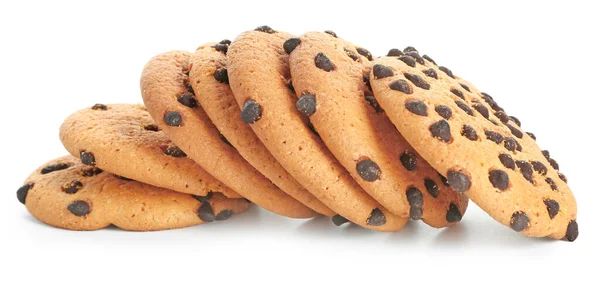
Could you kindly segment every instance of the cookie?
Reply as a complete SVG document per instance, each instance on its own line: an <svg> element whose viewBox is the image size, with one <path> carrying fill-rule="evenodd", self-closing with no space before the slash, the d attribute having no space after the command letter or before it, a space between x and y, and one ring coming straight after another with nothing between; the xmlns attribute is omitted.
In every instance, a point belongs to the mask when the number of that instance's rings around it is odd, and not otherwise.
<svg viewBox="0 0 600 285"><path fill-rule="evenodd" d="M265 209L283 216L295 218L307 218L315 216L315 212L282 191L247 162L227 140L222 136L199 104L189 83L190 59L193 53L174 51L161 54L151 59L144 68L141 80L141 88L143 100L149 112L161 130L181 148L187 155L198 163L204 169L236 192Z"/></svg>
<svg viewBox="0 0 600 285"><path fill-rule="evenodd" d="M558 164L537 146L535 138L521 129L519 120L509 116L488 94L480 92L473 85L452 73L450 69L436 65L429 57L421 56L414 50L400 57L383 57L376 60L371 75L371 85L377 100L406 139L436 170L446 176L448 184L456 191L464 193L497 221L527 236L574 240L578 234L576 218L576 203L563 175L558 172Z"/></svg>
<svg viewBox="0 0 600 285"><path fill-rule="evenodd" d="M75 157L80 157L83 163L91 167L95 167L131 179L159 187L174 190L179 192L204 196L211 192L219 192L230 198L243 198L238 194L234 192L208 173L193 161L162 132L142 105L121 104L109 105L97 104L91 107L81 110L69 116L63 123L60 129L60 139L67 150Z"/></svg>
<svg viewBox="0 0 600 285"><path fill-rule="evenodd" d="M139 231L161 230L186 227L226 219L249 208L250 203L244 199L228 199L220 193L212 193L207 196L196 196L177 192L131 180L125 180L105 171L96 171L94 175L90 175L90 166L82 163L80 159L70 156L64 156L47 163L33 172L17 192L17 198L35 218L49 225L70 230L95 230L107 227L111 224L126 230Z"/></svg>
<svg viewBox="0 0 600 285"><path fill-rule="evenodd" d="M228 75L226 64L226 54L214 48L217 43L209 43L198 48L191 60L191 68L189 76L189 81L196 95L195 98L226 140L237 150L244 159L282 190L294 198L315 211L331 217L335 214L314 196L300 185L277 161L264 146L248 125L240 119L241 112L229 86Z"/></svg>
<svg viewBox="0 0 600 285"><path fill-rule="evenodd" d="M254 31L245 32L232 42L227 54L227 65L230 84L238 104L241 108L241 119L248 124L271 153L296 180L326 205L342 217L335 216L335 221L346 219L364 227L381 231L394 231L403 227L407 219L393 215L374 200L355 182L329 151L317 135L311 131L307 117L296 109L297 99L290 84L290 75L285 43L292 35L267 28L260 28ZM363 169L370 174L374 170L366 164Z"/></svg>
<svg viewBox="0 0 600 285"><path fill-rule="evenodd" d="M368 77L372 66L370 53L363 48L357 47L348 42L324 33L311 32L298 38L299 42L290 54L290 68L295 91L299 99L296 108L308 117L331 152L365 190L383 206L396 215L422 221L434 227L444 227L460 221L466 209L468 200L464 194L456 192L444 185L436 171L424 161L400 134L377 103L363 78ZM367 177L365 172L360 172L360 165L367 161L378 170L376 177ZM334 68L329 72L319 67L319 59L329 61Z"/></svg>

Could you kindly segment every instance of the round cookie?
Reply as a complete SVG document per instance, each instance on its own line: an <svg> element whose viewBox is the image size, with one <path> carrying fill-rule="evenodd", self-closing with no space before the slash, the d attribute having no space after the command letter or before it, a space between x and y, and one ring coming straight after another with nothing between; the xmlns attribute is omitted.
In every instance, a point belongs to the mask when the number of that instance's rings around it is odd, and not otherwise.
<svg viewBox="0 0 600 285"><path fill-rule="evenodd" d="M467 207L468 199L464 194L455 192L449 187L444 185L436 171L424 161L400 134L374 99L373 95L368 89L364 79L368 77L372 66L370 53L363 48L359 48L348 42L325 33L309 32L298 38L291 38L283 45L290 54L290 69L294 88L299 99L295 107L308 117L329 149L360 185L376 200L392 213L402 217L409 217L414 220L421 220L434 227L445 227L460 221ZM361 165L368 163L374 171L361 171ZM330 65L334 68L323 68Z"/></svg>
<svg viewBox="0 0 600 285"><path fill-rule="evenodd" d="M256 31L245 32L232 42L227 55L227 63L230 85L238 103L241 107L241 119L250 125L259 138L271 153L294 178L327 206L341 216L334 216L336 224L343 223L347 219L361 226L381 231L394 231L403 227L408 219L393 215L365 193L333 156L318 137L311 131L307 118L296 110L296 97L289 83L290 79L288 56L284 50L283 43L293 35L275 31L267 27L259 27Z"/></svg>
<svg viewBox="0 0 600 285"><path fill-rule="evenodd" d="M17 192L17 198L35 218L49 225L70 230L97 230L113 224L122 229L136 231L146 231L179 228L226 219L249 208L250 203L244 199L228 199L220 193L213 193L206 196L197 196L181 193L118 177L110 173L96 170L90 173L90 166L83 164L78 158L66 156L51 161L34 171L26 180L24 184Z"/></svg>
<svg viewBox="0 0 600 285"><path fill-rule="evenodd" d="M314 196L300 185L277 161L264 146L249 126L240 119L241 112L229 86L226 63L226 54L213 48L217 43L209 43L198 48L191 60L191 69L189 74L190 82L199 103L220 132L240 154L249 163L282 190L294 198L315 211L324 215L331 216L336 215Z"/></svg>
<svg viewBox="0 0 600 285"><path fill-rule="evenodd" d="M478 91L472 84L456 76L447 68L435 64L429 57L421 56L414 50L400 57L384 57L377 59L371 74L371 85L377 100L406 139L436 170L445 175L450 186L458 192L463 192L496 220L527 236L540 237L548 236L558 239L563 238L572 241L579 235L576 219L576 203L563 175L558 172L558 164L537 146L534 135L526 133L521 129L518 119L508 116L489 95Z"/></svg>
<svg viewBox="0 0 600 285"><path fill-rule="evenodd" d="M241 195L267 210L283 216L294 218L307 218L315 216L315 212L279 189L246 161L222 136L198 103L189 82L190 59L193 54L188 52L173 51L158 55L151 59L144 68L141 80L141 88L143 100L150 114L154 118L156 123L179 147L208 172L229 187Z"/></svg>
<svg viewBox="0 0 600 285"><path fill-rule="evenodd" d="M65 120L60 128L60 139L67 150L75 157L80 157L83 163L115 174L158 187L165 188L184 193L204 196L211 192L219 192L230 198L243 198L227 187L195 163L160 130L142 105L123 104L107 105L97 104L92 107L78 111L71 115Z"/></svg>

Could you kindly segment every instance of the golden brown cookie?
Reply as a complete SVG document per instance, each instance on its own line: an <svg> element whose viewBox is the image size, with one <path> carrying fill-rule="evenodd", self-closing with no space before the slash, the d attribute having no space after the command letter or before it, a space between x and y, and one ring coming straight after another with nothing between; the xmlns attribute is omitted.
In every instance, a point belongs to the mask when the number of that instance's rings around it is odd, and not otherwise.
<svg viewBox="0 0 600 285"><path fill-rule="evenodd" d="M347 219L361 226L381 231L394 231L403 227L407 219L393 215L365 193L327 149L318 136L310 130L307 118L295 109L296 97L289 83L290 79L288 56L284 50L283 43L293 35L273 30L266 26L242 34L232 42L227 54L227 63L230 85L238 103L242 107L241 116L242 120L250 125L259 138L271 153L294 178L327 206L341 216L335 216L334 223L339 224Z"/></svg>
<svg viewBox="0 0 600 285"><path fill-rule="evenodd" d="M298 38L289 39L283 44L290 55L290 66L293 85L299 99L296 105L297 110L308 117L329 149L360 185L376 200L391 212L401 217L409 217L414 220L421 220L434 227L444 227L460 221L467 207L468 199L464 194L459 193L444 185L436 171L419 156L400 134L377 103L365 82L372 67L372 56L367 50L325 33L309 32Z"/></svg>
<svg viewBox="0 0 600 285"><path fill-rule="evenodd" d="M186 156L185 152L171 142L158 127L142 105L122 104L108 105L96 104L95 106L81 110L69 116L63 123L60 129L60 138L64 146L73 156L80 157L84 164L102 169L115 174L155 186L174 190L179 192L204 196L211 192L219 192L230 198L243 198L227 187Z"/></svg>
<svg viewBox="0 0 600 285"><path fill-rule="evenodd" d="M191 60L190 83L193 88L199 103L220 132L237 150L244 159L282 190L315 211L328 216L336 215L332 211L298 183L277 161L264 146L248 125L240 119L240 110L229 86L225 53L214 48L217 43L209 43L198 48Z"/></svg>
<svg viewBox="0 0 600 285"><path fill-rule="evenodd" d="M413 49L398 57L384 57L377 59L371 74L371 85L378 101L405 138L436 170L445 175L450 186L458 192L463 192L496 220L527 236L540 237L564 238L571 241L579 235L576 220L576 203L563 175L558 172L558 164L537 146L534 135L522 131L518 120L507 115L490 96L477 90L472 84L456 76L447 68L435 65L429 57L421 56Z"/></svg>
<svg viewBox="0 0 600 285"><path fill-rule="evenodd" d="M248 163L222 136L198 103L189 82L190 58L192 54L187 52L173 51L158 55L150 60L145 67L141 79L141 90L145 105L158 126L170 138L187 154L208 172L233 190L265 209L284 216L295 218L303 218L314 217L316 213L281 190Z"/></svg>
<svg viewBox="0 0 600 285"><path fill-rule="evenodd" d="M49 225L70 230L94 230L103 228L112 224L125 230L140 231L162 230L185 227L229 218L232 214L236 214L248 209L250 203L244 199L229 199L219 193L212 193L207 196L197 196L181 193L118 177L110 173L97 170L90 172L90 166L83 164L77 157L65 156L47 163L33 172L17 192L17 198L35 218Z"/></svg>

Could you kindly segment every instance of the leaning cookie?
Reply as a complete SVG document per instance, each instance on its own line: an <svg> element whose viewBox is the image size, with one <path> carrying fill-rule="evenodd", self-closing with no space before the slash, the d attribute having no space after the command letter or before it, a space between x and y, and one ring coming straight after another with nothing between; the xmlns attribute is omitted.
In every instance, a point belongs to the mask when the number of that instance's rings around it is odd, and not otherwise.
<svg viewBox="0 0 600 285"><path fill-rule="evenodd" d="M219 132L197 101L192 88L189 83L190 58L193 54L187 52L173 51L158 55L150 60L145 67L141 79L141 90L144 102L150 114L155 120L160 129L182 149L191 158L208 172L236 192L265 209L280 215L295 218L303 218L314 217L316 213L281 190L248 163L229 143ZM222 48L217 45L214 49Z"/></svg>
<svg viewBox="0 0 600 285"><path fill-rule="evenodd" d="M381 231L394 231L403 227L408 219L393 215L365 193L329 151L317 135L311 131L307 118L296 109L296 97L292 89L288 61L288 56L284 50L283 43L293 35L262 26L253 31L243 33L231 43L227 55L227 63L230 85L238 104L241 108L241 119L248 124L271 153L294 178L327 206L340 215L334 217L334 223L339 224L349 220L361 226Z"/></svg>
<svg viewBox="0 0 600 285"><path fill-rule="evenodd" d="M110 173L97 171L89 172L90 166L83 164L77 157L67 156L51 161L34 171L26 180L24 185L17 192L17 198L35 218L49 225L70 230L95 230L107 227L111 224L126 230L141 231L163 230L186 227L229 218L233 214L242 212L249 208L250 203L244 199L230 199L217 192L204 197L180 193L130 180L125 180Z"/></svg>
<svg viewBox="0 0 600 285"><path fill-rule="evenodd" d="M284 43L284 47L290 55L290 66L293 85L299 99L296 105L297 110L308 117L329 149L360 185L376 200L392 213L402 217L409 217L414 220L421 220L434 227L445 227L460 221L467 207L468 199L464 194L455 192L449 187L444 185L436 171L424 161L400 134L378 104L372 93L367 86L373 58L367 50L325 33L309 32L298 38L291 38Z"/></svg>
<svg viewBox="0 0 600 285"><path fill-rule="evenodd" d="M550 157L548 152L540 150L535 141L535 136L522 130L517 119L509 116L490 96L477 90L473 85L455 75L447 68L437 65L428 57L421 57L415 49L409 49L406 56L377 58L371 74L371 85L378 101L402 134L409 142L436 170L445 175L450 186L458 192L462 192L498 221L527 236L540 237L549 236L557 239L564 238L570 241L577 239L578 231L576 219L577 208L574 196L567 185L565 176L558 172L558 164Z"/></svg>
<svg viewBox="0 0 600 285"><path fill-rule="evenodd" d="M64 146L73 156L80 157L84 164L114 173L120 176L135 180L155 186L174 190L179 192L204 196L211 192L219 192L230 198L243 198L228 188L190 159L186 155L181 149L172 143L158 127L142 105L122 104L106 105L98 104L90 108L83 109L69 116L63 123L60 129L60 138Z"/></svg>

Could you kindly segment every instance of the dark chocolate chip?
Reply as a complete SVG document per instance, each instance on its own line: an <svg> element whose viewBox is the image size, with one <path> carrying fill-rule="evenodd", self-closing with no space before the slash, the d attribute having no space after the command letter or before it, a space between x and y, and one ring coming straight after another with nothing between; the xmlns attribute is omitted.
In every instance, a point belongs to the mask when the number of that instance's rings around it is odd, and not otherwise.
<svg viewBox="0 0 600 285"><path fill-rule="evenodd" d="M316 67L323 70L328 72L334 70L335 68L333 64L330 60L324 53L321 52L316 55L314 60Z"/></svg>
<svg viewBox="0 0 600 285"><path fill-rule="evenodd" d="M233 211L228 209L226 210L221 210L215 217L215 218L217 221L221 221L229 219L233 214Z"/></svg>
<svg viewBox="0 0 600 285"><path fill-rule="evenodd" d="M488 120L494 125L497 126L499 125L495 120L491 119Z"/></svg>
<svg viewBox="0 0 600 285"><path fill-rule="evenodd" d="M537 139L535 135L534 134L530 132L526 132L527 135L534 140L536 140Z"/></svg>
<svg viewBox="0 0 600 285"><path fill-rule="evenodd" d="M435 107L435 111L443 118L446 119L450 119L452 116L452 111L448 106L444 105L440 105Z"/></svg>
<svg viewBox="0 0 600 285"><path fill-rule="evenodd" d="M229 45L230 44L219 43L212 46L216 51L222 52L223 54L227 54L228 49Z"/></svg>
<svg viewBox="0 0 600 285"><path fill-rule="evenodd" d="M261 107L256 101L252 100L247 100L244 104L241 113L241 120L249 124L250 124L254 123L260 119L262 115L262 109Z"/></svg>
<svg viewBox="0 0 600 285"><path fill-rule="evenodd" d="M448 143L452 141L452 137L451 133L450 126L446 120L440 120L429 127L430 132L432 136L444 142Z"/></svg>
<svg viewBox="0 0 600 285"><path fill-rule="evenodd" d="M552 158L551 157L550 154L548 150L542 150L542 153L544 157L548 160Z"/></svg>
<svg viewBox="0 0 600 285"><path fill-rule="evenodd" d="M463 127L461 131L461 135L472 141L476 141L478 140L478 136L476 130L472 127L468 125L463 125Z"/></svg>
<svg viewBox="0 0 600 285"><path fill-rule="evenodd" d="M356 168L356 169L358 173L361 177L363 179L366 181L374 181L378 179L381 173L381 171L378 165L373 161L368 159L364 159L357 163Z"/></svg>
<svg viewBox="0 0 600 285"><path fill-rule="evenodd" d="M332 221L336 226L340 226L348 222L349 222L349 220L345 218L338 214L337 214L332 217Z"/></svg>
<svg viewBox="0 0 600 285"><path fill-rule="evenodd" d="M215 221L216 218L213 210L212 207L208 201L204 201L206 202L203 202L198 210L198 217L203 221L208 223L211 222Z"/></svg>
<svg viewBox="0 0 600 285"><path fill-rule="evenodd" d="M81 217L86 215L90 213L91 209L90 205L86 201L80 200L76 200L68 205L67 208L70 212L76 216Z"/></svg>
<svg viewBox="0 0 600 285"><path fill-rule="evenodd" d="M555 170L559 170L559 164L553 159L551 158L548 160L550 164Z"/></svg>
<svg viewBox="0 0 600 285"><path fill-rule="evenodd" d="M102 104L96 104L91 107L92 110L99 110L106 111L108 109L106 105Z"/></svg>
<svg viewBox="0 0 600 285"><path fill-rule="evenodd" d="M539 173L540 174L545 176L546 174L547 176L547 168L542 162L538 161L531 161L531 163L533 167L533 169Z"/></svg>
<svg viewBox="0 0 600 285"><path fill-rule="evenodd" d="M327 30L323 32L327 34L328 34L336 38L338 37L336 33L330 30Z"/></svg>
<svg viewBox="0 0 600 285"><path fill-rule="evenodd" d="M364 74L363 77L363 81L366 85L369 90L372 91L372 87L370 83L370 78L368 74Z"/></svg>
<svg viewBox="0 0 600 285"><path fill-rule="evenodd" d="M379 79L393 76L394 74L392 69L386 66L379 64L375 64L373 67L372 71L375 78L375 79Z"/></svg>
<svg viewBox="0 0 600 285"><path fill-rule="evenodd" d="M519 119L513 116L509 116L509 119L519 126L520 127L521 127L521 123Z"/></svg>
<svg viewBox="0 0 600 285"><path fill-rule="evenodd" d="M567 177L562 173L558 173L559 178L565 182L565 183L569 182L567 180Z"/></svg>
<svg viewBox="0 0 600 285"><path fill-rule="evenodd" d="M569 224L567 228L567 230L564 239L571 242L576 240L579 234L578 229L578 225L576 221L574 220L572 220Z"/></svg>
<svg viewBox="0 0 600 285"><path fill-rule="evenodd" d="M358 47L357 50L357 52L361 55L365 57L370 61L374 60L373 59L372 55L367 49L360 47Z"/></svg>
<svg viewBox="0 0 600 285"><path fill-rule="evenodd" d="M436 62L430 57L431 56L426 55L421 56L426 60L427 60L437 66Z"/></svg>
<svg viewBox="0 0 600 285"><path fill-rule="evenodd" d="M206 196L194 195L192 195L193 198L203 203L209 201L213 196L213 192L208 192Z"/></svg>
<svg viewBox="0 0 600 285"><path fill-rule="evenodd" d="M80 175L84 176L85 177L91 177L99 174L103 172L103 170L99 168L92 166L84 166L80 171Z"/></svg>
<svg viewBox="0 0 600 285"><path fill-rule="evenodd" d="M418 52L412 51L405 53L405 54L412 57L416 62L422 65L426 64L425 63L423 59L419 54Z"/></svg>
<svg viewBox="0 0 600 285"><path fill-rule="evenodd" d="M516 140L517 146L516 150L520 152L521 151L524 149L522 148L521 144L517 141Z"/></svg>
<svg viewBox="0 0 600 285"><path fill-rule="evenodd" d="M515 151L517 147L517 142L514 138L509 136L510 137L506 137L504 141L504 146L507 150L511 151Z"/></svg>
<svg viewBox="0 0 600 285"><path fill-rule="evenodd" d="M197 107L197 101L194 95L193 95L189 93L184 93L177 98L178 102L185 106L190 107L188 108L193 108Z"/></svg>
<svg viewBox="0 0 600 285"><path fill-rule="evenodd" d="M455 95L464 100L465 100L465 98L462 92L463 91L461 91L457 89L451 89L450 91Z"/></svg>
<svg viewBox="0 0 600 285"><path fill-rule="evenodd" d="M34 185L33 183L29 183L22 186L17 190L16 194L18 201L22 203L23 204L25 204L26 198L29 191Z"/></svg>
<svg viewBox="0 0 600 285"><path fill-rule="evenodd" d="M454 76L451 70L443 66L440 66L439 69L450 77L453 78L454 78Z"/></svg>
<svg viewBox="0 0 600 285"><path fill-rule="evenodd" d="M301 43L301 40L298 38L291 38L287 40L286 40L283 45L283 48L286 53L289 54Z"/></svg>
<svg viewBox="0 0 600 285"><path fill-rule="evenodd" d="M404 73L405 78L412 82L414 84L418 87L423 89L428 90L430 89L430 84L421 77L419 75L407 73Z"/></svg>
<svg viewBox="0 0 600 285"><path fill-rule="evenodd" d="M406 80L402 79L399 79L394 81L389 85L390 89L402 92L406 94L412 94L413 92L412 87Z"/></svg>
<svg viewBox="0 0 600 285"><path fill-rule="evenodd" d="M226 84L229 84L229 81L227 69L223 67L216 69L213 75L213 76L218 82Z"/></svg>
<svg viewBox="0 0 600 285"><path fill-rule="evenodd" d="M52 172L66 169L70 167L71 166L70 164L62 163L55 163L57 164L52 164L45 167L41 169L41 174L47 174Z"/></svg>
<svg viewBox="0 0 600 285"><path fill-rule="evenodd" d="M462 101L455 101L456 105L461 109L467 113L468 115L473 116L474 116L474 113L472 109L466 104Z"/></svg>
<svg viewBox="0 0 600 285"><path fill-rule="evenodd" d="M523 133L520 130L513 126L509 124L506 124L506 125L510 130L513 135L521 139L523 137Z"/></svg>
<svg viewBox="0 0 600 285"><path fill-rule="evenodd" d="M308 93L304 93L299 99L296 103L296 109L302 113L303 114L309 116L313 115L316 111L316 96L312 94Z"/></svg>
<svg viewBox="0 0 600 285"><path fill-rule="evenodd" d="M532 165L528 162L523 160L517 160L516 163L517 167L519 168L521 173L525 179L529 181L530 183L534 184L534 181L532 177L533 173L533 169Z"/></svg>
<svg viewBox="0 0 600 285"><path fill-rule="evenodd" d="M459 208L453 203L450 203L449 206L448 210L446 214L446 218L447 222L451 223L455 223L461 221L462 219L462 213L461 213Z"/></svg>
<svg viewBox="0 0 600 285"><path fill-rule="evenodd" d="M510 225L512 229L518 232L520 232L524 230L529 227L529 219L527 215L523 212L521 211L516 211L518 212L514 212L512 216L510 221Z"/></svg>
<svg viewBox="0 0 600 285"><path fill-rule="evenodd" d="M179 147L175 146L171 146L167 148L164 151L165 154L174 157L185 157L187 156L185 152L182 151Z"/></svg>
<svg viewBox="0 0 600 285"><path fill-rule="evenodd" d="M472 107L481 114L484 118L489 119L489 110L481 103L477 102L473 104Z"/></svg>
<svg viewBox="0 0 600 285"><path fill-rule="evenodd" d="M231 41L227 39L223 39L225 40L222 40L218 43L221 44L230 45L231 43Z"/></svg>
<svg viewBox="0 0 600 285"><path fill-rule="evenodd" d="M264 33L272 34L276 32L276 31L271 28L271 27L264 25L265 26L260 26L255 29L255 31L266 32Z"/></svg>
<svg viewBox="0 0 600 285"><path fill-rule="evenodd" d="M462 83L459 83L462 88L469 92L470 92L470 88L466 85Z"/></svg>
<svg viewBox="0 0 600 285"><path fill-rule="evenodd" d="M552 178L548 177L545 180L546 183L550 186L552 190L557 191L558 191L558 188L555 182Z"/></svg>
<svg viewBox="0 0 600 285"><path fill-rule="evenodd" d="M427 191L432 197L437 198L437 197L439 194L439 189L437 184L434 180L427 178L425 179L424 180L424 185Z"/></svg>
<svg viewBox="0 0 600 285"><path fill-rule="evenodd" d="M405 103L405 108L411 112L412 113L421 116L427 116L428 114L427 110L427 106L423 101L419 100L411 100Z"/></svg>
<svg viewBox="0 0 600 285"><path fill-rule="evenodd" d="M392 57L395 56L399 56L403 55L403 52L400 50L395 48L391 48L393 49L390 49L387 55L388 56Z"/></svg>
<svg viewBox="0 0 600 285"><path fill-rule="evenodd" d="M498 189L503 191L509 188L509 178L508 174L504 171L500 170L491 170L489 173L489 181L491 182L492 186Z"/></svg>
<svg viewBox="0 0 600 285"><path fill-rule="evenodd" d="M416 170L418 166L418 162L416 154L413 153L408 151L406 151L400 156L400 160L403 166L409 171L414 171Z"/></svg>
<svg viewBox="0 0 600 285"><path fill-rule="evenodd" d="M409 187L406 192L407 199L409 203L410 207L409 216L412 220L419 220L422 218L423 212L423 196L420 190L419 190L415 187Z"/></svg>
<svg viewBox="0 0 600 285"><path fill-rule="evenodd" d="M62 191L68 194L73 194L83 187L83 186L82 182L75 180L73 180L62 185L61 187Z"/></svg>
<svg viewBox="0 0 600 285"><path fill-rule="evenodd" d="M182 118L181 114L175 111L170 111L166 113L165 112L164 118L163 118L166 124L170 126L180 126L182 122Z"/></svg>
<svg viewBox="0 0 600 285"><path fill-rule="evenodd" d="M227 139L223 134L219 133L219 135L220 139L228 145L232 147L234 146L227 140Z"/></svg>
<svg viewBox="0 0 600 285"><path fill-rule="evenodd" d="M501 134L494 131L486 130L485 133L487 139L496 143L497 144L501 144L504 139L505 138Z"/></svg>
<svg viewBox="0 0 600 285"><path fill-rule="evenodd" d="M376 209L373 209L368 219L367 220L367 224L373 226L381 226L385 224L386 222L386 218L384 214L379 208L374 208Z"/></svg>
<svg viewBox="0 0 600 285"><path fill-rule="evenodd" d="M470 189L471 183L470 178L465 174L459 171L449 170L447 173L448 184L456 191L459 192L464 192Z"/></svg>
<svg viewBox="0 0 600 285"><path fill-rule="evenodd" d="M411 46L407 46L403 51L404 51L404 53L412 52L416 52L418 53L417 49Z"/></svg>
<svg viewBox="0 0 600 285"><path fill-rule="evenodd" d="M554 200L550 199L547 199L543 201L546 206L550 219L553 219L558 213L560 209L560 206L558 202Z"/></svg>
<svg viewBox="0 0 600 285"><path fill-rule="evenodd" d="M406 55L404 55L397 58L406 64L411 67L415 67L416 66L416 62L414 58L410 56Z"/></svg>
<svg viewBox="0 0 600 285"><path fill-rule="evenodd" d="M377 113L381 113L384 112L383 108L381 107L376 99L376 97L371 95L367 95L366 97L365 95L365 100L374 108Z"/></svg>
<svg viewBox="0 0 600 285"><path fill-rule="evenodd" d="M93 153L85 151L81 151L80 154L80 158L82 163L86 165L93 166L95 166L96 162Z"/></svg>
<svg viewBox="0 0 600 285"><path fill-rule="evenodd" d="M345 48L344 49L344 50L347 56L351 58L354 61L359 61L360 59L359 55L355 52L349 49Z"/></svg>
<svg viewBox="0 0 600 285"><path fill-rule="evenodd" d="M429 77L433 78L438 79L438 77L436 72L433 68L429 68L431 69L423 70L423 72L424 74Z"/></svg>
<svg viewBox="0 0 600 285"><path fill-rule="evenodd" d="M292 93L292 95L295 95L295 89L293 85L293 83L291 79L290 79L286 81L287 83L287 85L286 85L288 88Z"/></svg>
<svg viewBox="0 0 600 285"><path fill-rule="evenodd" d="M504 153L499 155L499 159L503 165L507 168L514 170L516 166L514 161L512 157L508 154L507 154Z"/></svg>
<svg viewBox="0 0 600 285"><path fill-rule="evenodd" d="M438 175L440 179L445 186L450 186L450 184L448 182L446 177L439 173L438 174Z"/></svg>
<svg viewBox="0 0 600 285"><path fill-rule="evenodd" d="M159 129L157 125L155 124L146 124L148 125L144 125L144 129L148 131L155 131L153 132L159 131Z"/></svg>
<svg viewBox="0 0 600 285"><path fill-rule="evenodd" d="M495 116L499 118L501 122L505 124L508 123L509 119L509 116L503 111L499 111L495 113Z"/></svg>

